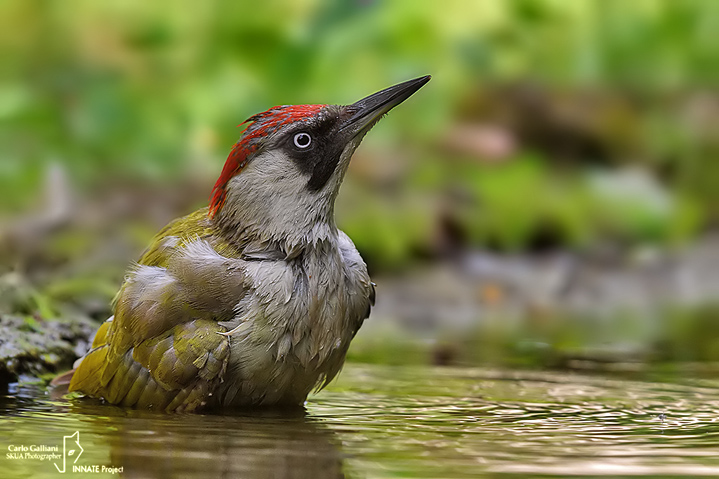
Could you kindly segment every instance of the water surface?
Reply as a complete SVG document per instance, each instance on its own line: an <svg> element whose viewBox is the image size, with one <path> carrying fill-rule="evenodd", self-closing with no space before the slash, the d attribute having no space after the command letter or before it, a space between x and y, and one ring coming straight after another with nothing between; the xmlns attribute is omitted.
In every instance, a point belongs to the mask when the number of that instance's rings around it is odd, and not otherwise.
<svg viewBox="0 0 719 479"><path fill-rule="evenodd" d="M51 399L43 387L27 384L14 385L0 399L0 478L116 477L112 468L122 468L122 477L360 478L419 477L424 478L590 476L637 477L719 476L719 381L687 381L683 384L640 382L564 373L544 373L474 369L348 365L337 382L308 401L305 413L293 414L232 412L227 414L175 415L134 411L77 400L69 402ZM61 476L54 464L62 465L62 460L16 459L8 457L8 446L58 446L58 455L63 456L63 437L79 432L81 451L73 453L82 472L71 473L72 457L65 455L67 475ZM86 472L95 465L101 472Z"/></svg>

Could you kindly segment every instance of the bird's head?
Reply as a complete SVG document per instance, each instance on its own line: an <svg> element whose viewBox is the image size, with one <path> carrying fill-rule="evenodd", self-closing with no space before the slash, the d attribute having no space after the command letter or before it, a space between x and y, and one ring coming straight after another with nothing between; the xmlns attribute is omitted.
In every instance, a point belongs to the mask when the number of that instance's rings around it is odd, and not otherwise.
<svg viewBox="0 0 719 479"><path fill-rule="evenodd" d="M249 125L233 148L212 191L209 213L213 219L239 239L256 239L262 241L289 242L290 246L316 241L334 231L333 207L335 199L352 155L364 136L383 115L410 96L430 80L430 76L425 76L390 87L346 106L332 105L292 105L275 107L251 117L246 121Z"/></svg>

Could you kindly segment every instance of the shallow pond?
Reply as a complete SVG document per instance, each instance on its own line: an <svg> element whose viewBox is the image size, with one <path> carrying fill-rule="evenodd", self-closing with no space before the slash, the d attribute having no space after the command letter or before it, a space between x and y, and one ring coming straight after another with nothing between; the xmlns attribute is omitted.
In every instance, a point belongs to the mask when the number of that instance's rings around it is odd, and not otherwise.
<svg viewBox="0 0 719 479"><path fill-rule="evenodd" d="M476 369L367 366L348 364L337 382L308 401L306 414L242 413L199 415L173 415L132 411L80 401L51 400L44 388L31 385L12 386L0 399L0 478L58 478L63 467L69 477L110 477L121 468L123 477L244 478L417 477L421 478L607 476L616 477L719 476L719 381L688 381L682 385L619 380L563 373L543 373Z"/></svg>

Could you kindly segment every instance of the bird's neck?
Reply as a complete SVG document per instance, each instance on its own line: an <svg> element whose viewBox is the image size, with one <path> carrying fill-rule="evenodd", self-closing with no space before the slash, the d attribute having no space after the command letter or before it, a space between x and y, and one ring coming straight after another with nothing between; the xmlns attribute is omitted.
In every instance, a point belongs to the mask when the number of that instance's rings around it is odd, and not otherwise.
<svg viewBox="0 0 719 479"><path fill-rule="evenodd" d="M281 250L290 255L322 242L337 240L338 233L334 216L334 205L343 171L333 175L330 185L317 191L308 190L306 177L285 166L290 161L280 161L275 153L253 159L242 173L231 178L227 183L224 203L212 218L219 230L226 239L244 250L247 245Z"/></svg>
<svg viewBox="0 0 719 479"><path fill-rule="evenodd" d="M264 255L279 256L286 258L293 258L316 248L321 245L337 243L338 233L334 218L334 207L329 207L326 212L317 210L301 212L287 211L283 214L279 211L265 211L263 215L248 214L247 209L243 212L225 208L218 212L212 220L219 234L227 241L248 254L260 257Z"/></svg>

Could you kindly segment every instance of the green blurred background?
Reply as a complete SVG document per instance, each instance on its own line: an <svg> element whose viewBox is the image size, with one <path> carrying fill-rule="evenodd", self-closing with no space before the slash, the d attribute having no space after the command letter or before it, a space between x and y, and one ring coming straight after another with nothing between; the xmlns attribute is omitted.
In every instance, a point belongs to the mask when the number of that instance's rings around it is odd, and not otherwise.
<svg viewBox="0 0 719 479"><path fill-rule="evenodd" d="M709 364L719 359L719 134L719 1L618 0L390 1L185 2L5 0L0 11L0 312L20 316L32 327L51 318L77 315L104 319L127 266L164 223L203 205L245 118L278 104L348 103L397 82L425 74L434 76L429 84L377 126L357 152L338 202L338 224L355 240L378 285L378 306L349 353L353 360L384 362L493 363L539 367L615 369L629 371L672 367L678 361Z"/></svg>

